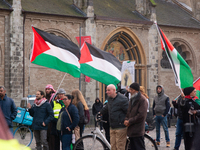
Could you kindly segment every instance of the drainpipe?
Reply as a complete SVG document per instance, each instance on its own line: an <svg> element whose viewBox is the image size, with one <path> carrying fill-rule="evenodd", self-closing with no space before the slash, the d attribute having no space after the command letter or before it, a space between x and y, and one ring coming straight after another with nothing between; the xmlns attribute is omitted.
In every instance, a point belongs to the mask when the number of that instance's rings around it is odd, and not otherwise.
<svg viewBox="0 0 200 150"><path fill-rule="evenodd" d="M25 25L26 13L24 13L23 24L23 97L25 97Z"/></svg>

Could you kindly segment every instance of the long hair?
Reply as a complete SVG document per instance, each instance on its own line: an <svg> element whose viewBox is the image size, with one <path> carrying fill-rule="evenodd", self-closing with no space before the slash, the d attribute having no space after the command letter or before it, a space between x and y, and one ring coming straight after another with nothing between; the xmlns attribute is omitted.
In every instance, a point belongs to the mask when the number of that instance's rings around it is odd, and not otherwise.
<svg viewBox="0 0 200 150"><path fill-rule="evenodd" d="M72 102L72 105L73 103L76 107L78 103L80 101L81 101L84 107L84 110L89 110L89 109L85 100L80 90L76 89L72 91L72 95L74 98Z"/></svg>
<svg viewBox="0 0 200 150"><path fill-rule="evenodd" d="M145 89L144 86L140 86L140 91L142 95L143 95L148 99L149 99L148 95L145 93Z"/></svg>

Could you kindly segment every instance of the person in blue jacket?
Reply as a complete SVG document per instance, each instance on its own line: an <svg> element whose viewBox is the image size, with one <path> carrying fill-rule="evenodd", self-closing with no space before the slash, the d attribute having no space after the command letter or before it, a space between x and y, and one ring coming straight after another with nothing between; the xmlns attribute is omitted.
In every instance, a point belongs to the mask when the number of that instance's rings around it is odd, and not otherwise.
<svg viewBox="0 0 200 150"><path fill-rule="evenodd" d="M53 111L51 105L47 101L45 97L45 95L43 91L37 91L36 96L36 98L32 107L30 103L27 104L28 109L29 107L29 112L30 114L33 118L32 128L34 133L34 135L36 142L36 148L37 150L41 150L43 144L43 150L49 150L49 148L47 140L47 132L48 124L53 120L54 116Z"/></svg>
<svg viewBox="0 0 200 150"><path fill-rule="evenodd" d="M9 98L6 93L6 90L4 86L0 86L0 106L2 110L4 116L7 122L9 128L12 134L13 134L13 129L12 122L16 117L17 113L17 109L13 100L14 99Z"/></svg>
<svg viewBox="0 0 200 150"><path fill-rule="evenodd" d="M79 121L79 117L78 110L75 105L74 106L71 102L73 98L71 95L67 95L62 99L65 106L65 107L61 109L60 113L60 115L62 111L61 122L61 138L62 146L62 150L71 150L70 147L70 145L72 141L72 130L78 125Z"/></svg>

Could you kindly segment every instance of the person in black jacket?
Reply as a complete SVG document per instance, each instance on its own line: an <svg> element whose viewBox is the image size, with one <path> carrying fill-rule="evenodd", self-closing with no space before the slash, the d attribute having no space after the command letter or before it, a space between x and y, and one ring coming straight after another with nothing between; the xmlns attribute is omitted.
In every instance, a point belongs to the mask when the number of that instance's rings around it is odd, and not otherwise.
<svg viewBox="0 0 200 150"><path fill-rule="evenodd" d="M97 113L100 112L101 108L102 110L103 105L100 101L98 97L95 99L95 102L92 107L92 112L94 117L95 125L96 128L97 124L97 123L95 118ZM100 123L100 128L101 132L103 132L102 123L101 121Z"/></svg>
<svg viewBox="0 0 200 150"><path fill-rule="evenodd" d="M192 148L193 143L195 139L194 137L197 127L195 129L195 125L197 125L198 127L198 122L197 117L200 117L200 106L194 100L199 98L196 95L196 89L193 87L188 87L184 89L182 95L181 93L182 98L181 102L180 102L182 114L183 115L184 133L184 138L185 150L199 150L199 146ZM191 123L194 124L193 126L190 125ZM198 142L197 140L198 144L199 144L199 139ZM198 136L199 138L199 135Z"/></svg>
<svg viewBox="0 0 200 150"><path fill-rule="evenodd" d="M103 127L105 131L105 135L108 142L110 143L110 129L109 120L109 116L108 112L106 113L102 116L102 120L103 120L107 122L103 122ZM104 108L107 104L108 100L106 100L103 105Z"/></svg>
<svg viewBox="0 0 200 150"><path fill-rule="evenodd" d="M119 93L116 93L116 88L113 84L109 84L111 85L108 85L106 91L108 98L108 102L106 106L101 109L100 114L104 115L104 114L108 112L109 116L110 128L110 137L111 149L114 150L120 150L125 149L127 133L127 130L124 124L124 120L127 112L128 106L128 98L123 95Z"/></svg>
<svg viewBox="0 0 200 150"><path fill-rule="evenodd" d="M63 112L61 118L61 136L62 146L62 150L70 150L70 146L72 139L72 130L77 126L79 122L79 118L78 109L72 103L71 105L72 97L71 95L67 95L61 100L63 100L65 107L61 109L60 113L60 115L62 111Z"/></svg>
<svg viewBox="0 0 200 150"><path fill-rule="evenodd" d="M177 100L173 100L172 103L175 109L176 107L177 111L177 117L178 115L177 119L176 128L176 134L175 132L176 138L175 143L174 150L179 150L180 144L181 144L181 140L183 135L183 118L181 109L180 102L182 98L180 95Z"/></svg>
<svg viewBox="0 0 200 150"><path fill-rule="evenodd" d="M34 102L34 106L33 104L32 108L30 103L27 104L28 109L29 107L29 112L30 114L33 118L32 128L33 130L36 142L36 148L37 150L41 150L43 144L43 150L49 150L49 148L47 140L47 130L49 122L50 122L53 120L54 114L53 116L53 111L51 106L47 101L44 95L44 92L42 91L37 91L36 96L36 98Z"/></svg>

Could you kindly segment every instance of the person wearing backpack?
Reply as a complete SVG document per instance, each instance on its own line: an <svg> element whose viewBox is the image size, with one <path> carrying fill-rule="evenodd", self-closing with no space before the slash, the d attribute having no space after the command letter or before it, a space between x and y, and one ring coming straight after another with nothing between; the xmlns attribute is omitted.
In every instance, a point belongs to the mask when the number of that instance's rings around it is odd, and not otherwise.
<svg viewBox="0 0 200 150"><path fill-rule="evenodd" d="M60 123L59 119L61 119L60 130L61 128L61 134L62 150L71 150L70 147L70 146L72 142L72 132L74 129L78 124L79 120L78 109L71 103L72 99L73 99L71 95L67 95L62 99L65 106L65 107L61 109L60 114L58 121L59 124ZM58 128L58 123L57 125Z"/></svg>

